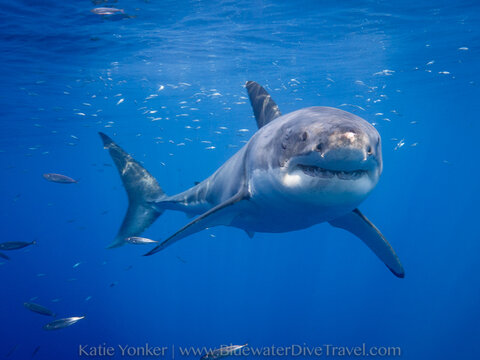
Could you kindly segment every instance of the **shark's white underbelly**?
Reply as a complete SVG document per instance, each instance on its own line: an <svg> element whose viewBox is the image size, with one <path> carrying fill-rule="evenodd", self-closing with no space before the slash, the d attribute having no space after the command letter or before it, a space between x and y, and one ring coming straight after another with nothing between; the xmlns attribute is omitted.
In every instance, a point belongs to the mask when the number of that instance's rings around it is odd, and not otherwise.
<svg viewBox="0 0 480 360"><path fill-rule="evenodd" d="M231 226L237 227L248 231L259 232L270 232L274 233L294 231L306 228L322 222L329 221L351 211L356 207L332 206L322 206L321 204L314 206L284 201L277 199L274 201L266 201L263 199L254 197L237 206L240 208L235 209L236 215L232 221Z"/></svg>
<svg viewBox="0 0 480 360"><path fill-rule="evenodd" d="M251 198L231 211L238 212L231 225L250 231L259 232L287 232L307 228L319 223L329 221L349 213L359 205L368 193L356 192L348 193L343 190L337 194L338 187L349 186L353 184L341 180L336 188L322 187L320 182L316 191L305 193L300 190L303 186L296 187L296 183L286 189L284 183L278 184L274 179L283 178L271 171L262 171L252 175L249 184ZM299 181L318 181L318 179L310 179L306 177Z"/></svg>

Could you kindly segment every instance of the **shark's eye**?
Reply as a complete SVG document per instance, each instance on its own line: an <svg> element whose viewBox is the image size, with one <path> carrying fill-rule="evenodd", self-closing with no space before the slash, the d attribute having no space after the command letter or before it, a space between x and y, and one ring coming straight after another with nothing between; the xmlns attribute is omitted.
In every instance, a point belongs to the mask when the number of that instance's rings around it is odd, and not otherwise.
<svg viewBox="0 0 480 360"><path fill-rule="evenodd" d="M372 147L369 145L367 148L367 154L370 155L373 153Z"/></svg>
<svg viewBox="0 0 480 360"><path fill-rule="evenodd" d="M323 146L320 142L316 147L317 151L322 152L323 148Z"/></svg>
<svg viewBox="0 0 480 360"><path fill-rule="evenodd" d="M308 133L307 132L303 132L303 133L301 137L302 141L306 141L308 137Z"/></svg>

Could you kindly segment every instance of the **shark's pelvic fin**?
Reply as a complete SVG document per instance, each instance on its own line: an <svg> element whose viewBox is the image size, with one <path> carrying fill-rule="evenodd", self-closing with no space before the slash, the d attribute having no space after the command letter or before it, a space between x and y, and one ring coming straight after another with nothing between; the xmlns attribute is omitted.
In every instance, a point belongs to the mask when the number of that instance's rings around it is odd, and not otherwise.
<svg viewBox="0 0 480 360"><path fill-rule="evenodd" d="M251 240L254 236L255 234L255 232L250 230L245 230L246 233Z"/></svg>
<svg viewBox="0 0 480 360"><path fill-rule="evenodd" d="M128 209L122 224L114 241L110 244L109 248L119 247L125 243L125 238L133 236L138 236L158 218L162 212L152 206L150 202L161 197L164 193L153 176L110 138L106 135L100 132L99 134L104 144L104 148L108 150L117 168L122 181L128 195L129 203Z"/></svg>
<svg viewBox="0 0 480 360"><path fill-rule="evenodd" d="M281 115L278 106L265 89L257 83L253 81L247 81L246 87L256 120L258 128L262 127L273 120Z"/></svg>
<svg viewBox="0 0 480 360"><path fill-rule="evenodd" d="M404 278L405 274L403 267L393 248L373 223L368 220L357 208L350 213L344 216L329 222L335 227L345 229L358 237L379 257L392 272L395 275L400 278Z"/></svg>
<svg viewBox="0 0 480 360"><path fill-rule="evenodd" d="M231 208L243 200L248 200L249 196L247 191L242 190L231 198L207 211L183 227L143 256L150 256L164 249L168 246L183 238L210 227L221 225L230 225L236 214L232 210Z"/></svg>

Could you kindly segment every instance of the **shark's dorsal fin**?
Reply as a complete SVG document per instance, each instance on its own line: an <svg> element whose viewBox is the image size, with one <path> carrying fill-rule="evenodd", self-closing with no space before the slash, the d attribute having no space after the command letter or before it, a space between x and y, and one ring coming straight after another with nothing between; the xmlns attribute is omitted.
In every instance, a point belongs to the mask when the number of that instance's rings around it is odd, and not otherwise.
<svg viewBox="0 0 480 360"><path fill-rule="evenodd" d="M229 213L225 210L235 205L242 200L248 200L249 194L247 190L242 190L232 197L209 210L198 217L183 227L143 256L147 256L152 255L162 250L177 241L185 237L210 227L221 225L230 225L231 222L235 214Z"/></svg>
<svg viewBox="0 0 480 360"><path fill-rule="evenodd" d="M355 209L350 213L334 220L328 222L335 227L341 228L350 232L360 238L385 264L395 276L403 278L405 274L403 267L398 257L390 244L376 227L357 209Z"/></svg>
<svg viewBox="0 0 480 360"><path fill-rule="evenodd" d="M278 106L265 89L257 83L253 81L247 81L246 87L256 120L258 128L262 127L281 115Z"/></svg>

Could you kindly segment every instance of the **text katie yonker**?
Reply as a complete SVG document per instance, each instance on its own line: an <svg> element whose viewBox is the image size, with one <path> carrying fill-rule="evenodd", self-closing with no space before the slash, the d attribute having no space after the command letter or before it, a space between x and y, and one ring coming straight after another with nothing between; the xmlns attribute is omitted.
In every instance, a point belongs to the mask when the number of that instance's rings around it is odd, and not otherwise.
<svg viewBox="0 0 480 360"><path fill-rule="evenodd" d="M399 357L403 354L401 348L397 346L369 346L365 343L355 346L339 346L331 344L324 344L320 346L308 346L305 344L301 345L279 346L272 345L267 347L253 347L247 346L235 351L233 355L269 357L365 357ZM104 343L97 345L80 344L78 347L78 356L83 358L96 357L112 357L116 356L125 357L146 357L169 358L174 359L178 357L202 356L222 347L214 348L187 346L156 346L146 343L140 346L125 345L109 345Z"/></svg>

